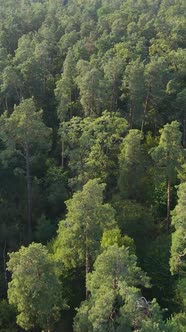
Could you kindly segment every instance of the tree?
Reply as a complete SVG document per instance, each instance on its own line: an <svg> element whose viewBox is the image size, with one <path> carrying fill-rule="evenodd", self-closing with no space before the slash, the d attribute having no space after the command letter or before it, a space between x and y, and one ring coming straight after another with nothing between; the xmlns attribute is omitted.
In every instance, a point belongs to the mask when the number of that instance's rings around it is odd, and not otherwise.
<svg viewBox="0 0 186 332"><path fill-rule="evenodd" d="M150 240L148 235L148 245L147 249L142 258L143 262L143 267L146 272L151 279L152 288L151 291L151 296L155 297L162 308L167 308L170 313L174 312L177 307L178 303L178 299L175 293L176 277L172 276L170 272L170 266L169 262L170 258L171 236L168 234L161 234L157 228L152 234L154 238L154 233L157 234L155 239Z"/></svg>
<svg viewBox="0 0 186 332"><path fill-rule="evenodd" d="M135 253L135 249L134 240L128 236L126 235L122 236L120 229L117 227L116 227L112 229L108 229L103 232L103 235L101 241L101 246L102 248L106 248L115 244L117 244L119 247L124 246L129 249L130 254L131 253Z"/></svg>
<svg viewBox="0 0 186 332"><path fill-rule="evenodd" d="M31 166L33 161L37 156L38 152L40 153L49 149L49 143L50 129L46 127L42 120L42 111L37 112L33 99L27 99L22 101L19 105L14 107L13 113L9 116L7 111L3 113L0 119L0 126L1 130L0 137L3 142L6 149L2 152L2 158L5 160L10 159L11 156L15 156L20 157L23 163L22 169L25 172L27 188L27 213L28 235L28 242L32 241L31 240L32 228L32 179Z"/></svg>
<svg viewBox="0 0 186 332"><path fill-rule="evenodd" d="M76 81L78 87L80 91L80 101L82 105L84 114L87 116L91 116L93 117L98 116L100 115L102 110L104 110L103 105L104 105L103 100L104 92L103 79L102 74L99 69L93 67L90 63L86 61L81 60L77 63L77 67L78 75Z"/></svg>
<svg viewBox="0 0 186 332"><path fill-rule="evenodd" d="M175 228L175 232L173 232L172 237L171 255L170 262L171 271L173 274L176 273L180 274L180 276L185 275L186 267L186 216L185 212L186 192L186 182L179 185L178 194L178 202L175 208L172 213L172 224L173 224Z"/></svg>
<svg viewBox="0 0 186 332"><path fill-rule="evenodd" d="M171 121L177 120L182 134L182 144L186 148L186 31L186 0L4 0L0 0L0 116L7 109L7 115L0 125L0 307L0 321L1 329L8 329L9 311L1 300L6 298L7 283L9 275L6 271L7 252L16 251L27 239L27 224L31 223L32 239L47 245L52 251L54 242L56 246L56 257L60 258L60 277L65 295L69 302L71 309L59 326L66 331L73 329L65 327L67 320L71 323L74 310L84 298L84 293L86 246L85 235L87 227L93 232L89 234L90 268L99 253L114 244L129 247L129 254L135 251L139 261L152 280L152 289L143 292L151 298L155 297L160 305L169 309L164 318L185 309L186 301L183 296L186 292L185 265L184 253L185 240L181 228L173 224L169 233L164 232L166 227L168 174L166 169L172 165L171 159L151 158L150 151L158 146L160 136L158 130ZM108 226L106 220L100 223L95 211L90 221L88 212L84 212L85 198L81 197L73 210L74 219L69 216L65 203L79 189L82 194L83 186L91 179L99 179L98 183L106 183L102 204L109 203L115 208L118 225ZM27 176L26 152L19 142L24 112L20 112L21 121L12 121L12 126L6 124L15 112L14 105L22 104L23 99L34 98L37 110L43 109L43 119L46 126L53 128L51 150L48 151L48 128L39 130L36 138L29 129L30 145L30 182ZM176 204L176 185L186 180L186 165L179 171L180 160L171 176L170 204L173 209ZM103 296L98 299L99 305L92 312L99 327L98 312L107 312L106 301L111 309L113 291L103 292ZM158 307L154 308L159 318L143 323L145 331L167 331L158 312ZM130 323L117 326L110 324L108 329L135 330L143 327ZM60 227L61 245L54 238L58 220L63 220ZM169 263L171 244L171 237L175 271L171 275ZM85 328L91 331L92 327L88 319ZM69 223L73 220L72 226L66 226L65 212ZM93 210L94 199L87 194ZM176 147L172 158L177 158ZM27 204L31 212L27 217ZM90 224L86 225L84 214L87 219ZM179 330L177 321L174 328ZM127 135L129 129L135 130Z"/></svg>
<svg viewBox="0 0 186 332"><path fill-rule="evenodd" d="M104 111L101 116L93 121L89 117L89 127L90 137L92 137L92 144L90 147L90 152L87 157L85 161L85 168L88 178L101 178L103 182L107 182L109 191L114 189L113 188L117 186L118 164L118 157L123 138L126 134L128 130L128 125L125 119L123 118L117 113L112 114L112 112Z"/></svg>
<svg viewBox="0 0 186 332"><path fill-rule="evenodd" d="M169 330L167 331L174 332L183 332L185 331L186 321L186 315L183 311L183 313L178 313L171 317L171 318L167 323L167 324L169 328Z"/></svg>
<svg viewBox="0 0 186 332"><path fill-rule="evenodd" d="M148 317L148 308L139 308L138 303L141 297L140 286L149 287L149 281L146 275L137 265L136 255L129 253L128 249L123 246L119 248L117 244L110 246L98 256L94 264L94 268L93 272L88 274L86 280L87 286L90 291L90 295L89 299L82 303L78 311L74 321L74 332L87 332L124 331L131 331L141 325L141 319L146 317Z"/></svg>
<svg viewBox="0 0 186 332"><path fill-rule="evenodd" d="M42 74L43 76L42 68L36 59L35 54L35 42L33 33L29 33L22 36L21 37L18 42L18 46L16 50L15 55L13 59L13 67L16 72L21 83L20 89L17 81L17 91L21 96L19 97L29 98L34 95L34 98L42 98L42 93L43 79ZM8 87L10 90L11 86L11 82L10 80ZM14 84L16 86L16 80Z"/></svg>
<svg viewBox="0 0 186 332"><path fill-rule="evenodd" d="M9 111L9 100L10 100L14 102L19 103L22 96L22 83L18 75L16 70L13 66L9 65L3 70L2 77L1 92L4 94L6 110L7 108Z"/></svg>
<svg viewBox="0 0 186 332"><path fill-rule="evenodd" d="M10 305L7 301L8 300L3 300L1 301L0 302L0 331L5 332L16 332L16 326L15 328L16 322L16 311L14 306Z"/></svg>
<svg viewBox="0 0 186 332"><path fill-rule="evenodd" d="M18 252L14 252L10 254L10 259L7 265L9 270L12 274L12 279L9 283L8 288L8 298L10 303L16 307L18 312L17 319L18 325L27 330L34 327L39 326L47 332L53 331L54 324L59 318L59 312L64 304L64 300L61 299L61 291L60 293L61 285L55 273L55 264L45 247L40 244L33 243L26 247L22 246Z"/></svg>
<svg viewBox="0 0 186 332"><path fill-rule="evenodd" d="M122 94L123 99L127 98L128 100L128 106L129 112L128 119L131 130L133 127L134 123L139 125L140 121L142 123L141 127L143 131L143 110L144 112L143 106L143 102L146 94L144 78L144 64L140 62L138 58L136 61L132 61L129 65L127 65L124 75L122 86L123 96Z"/></svg>
<svg viewBox="0 0 186 332"><path fill-rule="evenodd" d="M64 201L66 201L69 197L67 188L68 188L67 180L67 176L66 172L64 172L60 166L58 167L55 165L51 164L47 171L45 178L45 185L46 203L48 208L47 210L49 211L50 219L54 219L54 216L58 218L64 211L65 209L65 205Z"/></svg>
<svg viewBox="0 0 186 332"><path fill-rule="evenodd" d="M121 230L122 234L127 235L134 240L134 242L136 249L136 253L141 262L146 255L149 249L150 242L154 237L157 232L157 227L154 222L154 217L152 213L152 209L146 206L146 204L143 205L135 201L128 200L124 200L119 197L118 201L116 195L116 201L113 201L113 206L116 211L116 218L118 225Z"/></svg>
<svg viewBox="0 0 186 332"><path fill-rule="evenodd" d="M165 107L163 101L164 103L164 99L167 107L168 102L165 98L166 94L166 85L170 76L167 63L163 57L156 58L152 56L149 63L146 64L144 72L145 85L146 89L146 96L144 106L144 115L153 128L153 132L157 135L157 130L159 123L161 123L162 112L162 108Z"/></svg>
<svg viewBox="0 0 186 332"><path fill-rule="evenodd" d="M90 118L81 119L80 117L73 117L70 121L64 122L59 131L62 141L64 145L64 156L66 157L68 165L72 175L71 174L72 179L68 179L72 188L81 189L82 185L86 183L87 179L85 175L85 162L91 146L93 144L89 128L91 123Z"/></svg>
<svg viewBox="0 0 186 332"><path fill-rule="evenodd" d="M95 258L100 246L100 242L103 230L103 229L111 227L115 224L114 216L115 212L113 208L108 204L103 204L103 191L105 187L105 184L100 184L96 178L88 181L83 187L82 191L76 192L71 199L66 202L67 208L67 212L66 219L60 222L58 231L58 235L54 246L57 259L62 260L63 264L70 268L80 266L85 266L85 274L87 275ZM86 290L86 294L88 295L88 290Z"/></svg>
<svg viewBox="0 0 186 332"><path fill-rule="evenodd" d="M169 124L166 124L160 131L161 137L160 135L160 140L158 146L151 151L151 155L158 167L162 174L166 178L167 182L167 229L169 232L170 226L170 220L171 198L171 186L175 181L177 173L177 168L181 165L183 158L183 149L181 145L181 137L182 135L179 129L179 123L176 121L174 121Z"/></svg>
<svg viewBox="0 0 186 332"><path fill-rule="evenodd" d="M177 111L180 116L179 117L182 123L183 131L183 146L186 147L186 117L185 110L184 106L186 102L186 88L177 94L176 103L177 107Z"/></svg>
<svg viewBox="0 0 186 332"><path fill-rule="evenodd" d="M118 170L118 154L123 137L127 131L127 121L116 113L112 116L110 112L104 111L102 116L95 119L88 117L82 119L78 117L74 117L69 121L63 124L63 126L60 131L61 136L65 143L65 155L72 175L71 184L79 188L83 184L91 178L99 178L104 182L115 184Z"/></svg>
<svg viewBox="0 0 186 332"><path fill-rule="evenodd" d="M122 198L123 197L126 199L136 200L140 200L141 194L144 200L145 194L144 192L143 196L142 193L145 188L145 177L147 165L147 156L145 156L145 152L144 147L142 144L143 135L139 130L135 129L131 129L128 134L123 140L123 143L121 147L121 152L119 156L119 170L120 172L118 182L119 187Z"/></svg>
<svg viewBox="0 0 186 332"><path fill-rule="evenodd" d="M60 125L63 130L63 122L69 120L72 116L73 103L75 86L75 81L74 83L76 70L75 63L71 50L69 50L65 59L63 67L63 72L59 81L57 81L56 85L55 94L57 101L58 105L57 110L58 117L60 121ZM64 140L62 136L61 149L61 163L62 169L64 166Z"/></svg>
<svg viewBox="0 0 186 332"><path fill-rule="evenodd" d="M149 319L142 319L140 332L174 332L174 330L169 329L169 327L163 319L163 310L161 310L159 305L158 304L154 298L149 307L150 311L149 309L150 314L148 318Z"/></svg>
<svg viewBox="0 0 186 332"><path fill-rule="evenodd" d="M76 71L75 63L72 52L73 51L69 50L65 59L63 66L63 72L59 81L57 81L56 85L55 94L58 104L58 106L57 111L60 122L67 120L71 117L68 113L69 110L70 114L71 112L73 101L73 97L75 86L75 81L74 83Z"/></svg>
<svg viewBox="0 0 186 332"><path fill-rule="evenodd" d="M104 73L105 85L107 89L108 97L108 111L113 112L117 111L118 106L117 105L119 97L120 93L121 94L120 90L122 74L123 74L123 69L124 65L122 59L118 57L114 57L113 59L109 59L109 60L104 66Z"/></svg>
<svg viewBox="0 0 186 332"><path fill-rule="evenodd" d="M179 172L178 176L181 183L182 183L186 182L186 163L183 163L181 166L180 170L179 168Z"/></svg>

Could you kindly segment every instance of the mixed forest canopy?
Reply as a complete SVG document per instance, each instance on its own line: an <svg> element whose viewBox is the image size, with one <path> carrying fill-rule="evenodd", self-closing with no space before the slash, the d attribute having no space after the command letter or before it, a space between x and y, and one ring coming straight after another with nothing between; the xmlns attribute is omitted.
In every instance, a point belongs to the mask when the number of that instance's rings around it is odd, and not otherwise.
<svg viewBox="0 0 186 332"><path fill-rule="evenodd" d="M17 332L21 331L68 332L186 332L186 105L186 0L0 0L0 332Z"/></svg>

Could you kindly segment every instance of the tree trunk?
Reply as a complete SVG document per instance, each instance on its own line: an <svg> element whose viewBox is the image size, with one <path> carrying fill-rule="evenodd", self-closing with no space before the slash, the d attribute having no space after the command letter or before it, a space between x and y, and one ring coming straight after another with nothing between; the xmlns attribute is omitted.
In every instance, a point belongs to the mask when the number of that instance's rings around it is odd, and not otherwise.
<svg viewBox="0 0 186 332"><path fill-rule="evenodd" d="M32 234L32 203L31 182L30 165L30 156L28 144L26 144L26 150L25 148L26 158L26 173L27 191L27 222L28 230L27 228L28 234L28 240L27 238L28 244L31 242Z"/></svg>
<svg viewBox="0 0 186 332"><path fill-rule="evenodd" d="M62 138L61 147L61 167L63 170L64 166L64 141Z"/></svg>
<svg viewBox="0 0 186 332"><path fill-rule="evenodd" d="M143 133L144 129L144 119L142 119L141 126L141 133Z"/></svg>
<svg viewBox="0 0 186 332"><path fill-rule="evenodd" d="M183 121L183 145L185 149L186 146L186 114Z"/></svg>
<svg viewBox="0 0 186 332"><path fill-rule="evenodd" d="M132 103L130 103L129 114L129 128L132 129L133 125L133 118L134 108Z"/></svg>
<svg viewBox="0 0 186 332"><path fill-rule="evenodd" d="M6 288L7 290L8 284L7 276L6 263L6 239L5 241L3 251L3 256L4 270L4 275Z"/></svg>
<svg viewBox="0 0 186 332"><path fill-rule="evenodd" d="M88 228L87 230L88 226L87 228L88 225L86 225L86 236L85 240L86 246L85 261L85 281L86 283L87 276L90 271L90 257L89 252L88 237ZM86 299L88 299L90 291L89 293L89 291L86 285Z"/></svg>
<svg viewBox="0 0 186 332"><path fill-rule="evenodd" d="M6 95L5 98L5 109L8 111L9 110L8 105L8 99Z"/></svg>
<svg viewBox="0 0 186 332"><path fill-rule="evenodd" d="M86 248L86 252L85 265L85 271L86 277L87 279L87 274L89 273L90 269L90 265L89 252L88 248ZM86 299L88 299L89 295L89 291L86 285Z"/></svg>
<svg viewBox="0 0 186 332"><path fill-rule="evenodd" d="M168 179L167 188L167 232L169 232L171 223L170 220L170 209L171 193L171 181L172 180Z"/></svg>
<svg viewBox="0 0 186 332"><path fill-rule="evenodd" d="M141 126L141 132L145 131L144 130L145 119L147 114L148 103L149 99L149 95L147 95L144 103L143 113L142 117Z"/></svg>

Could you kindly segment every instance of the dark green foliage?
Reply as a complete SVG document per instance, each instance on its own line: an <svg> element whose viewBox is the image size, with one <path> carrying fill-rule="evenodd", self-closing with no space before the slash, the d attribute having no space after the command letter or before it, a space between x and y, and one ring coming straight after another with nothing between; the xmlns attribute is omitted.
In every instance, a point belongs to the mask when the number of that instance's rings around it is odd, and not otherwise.
<svg viewBox="0 0 186 332"><path fill-rule="evenodd" d="M3 332L15 332L16 330L16 323L15 325L16 319L16 309L5 300L1 300L3 301L0 301L0 331Z"/></svg>
<svg viewBox="0 0 186 332"><path fill-rule="evenodd" d="M44 188L45 188L46 201L47 207L46 205L47 212L50 216L52 219L54 216L58 218L63 214L65 207L64 201L68 198L68 189L67 180L68 182L67 174L63 171L61 167L56 167L58 166L51 165L48 169L46 173L45 180Z"/></svg>
<svg viewBox="0 0 186 332"><path fill-rule="evenodd" d="M149 245L146 251L143 256L142 261L142 265L144 269L147 273L151 279L152 288L150 291L150 296L154 297L156 296L158 303L164 308L168 308L169 312L173 313L176 308L180 305L175 297L176 279L175 277L171 276L169 262L170 256L170 252L171 240L170 236L164 235L160 235L154 241L149 241Z"/></svg>
<svg viewBox="0 0 186 332"><path fill-rule="evenodd" d="M172 221L175 228L175 231L172 236L171 258L170 261L171 271L173 274L176 273L183 274L184 275L186 268L186 239L185 235L186 229L186 217L185 212L186 190L186 183L184 183L179 186L178 195L178 202L172 214L173 216Z"/></svg>
<svg viewBox="0 0 186 332"><path fill-rule="evenodd" d="M5 270L9 252L19 253L20 246L30 243L32 237L37 242L47 245L57 280L64 285L62 293L70 307L68 314L60 307L59 317L60 321L55 331L66 330L75 313L75 309L87 296L87 300L81 307L81 329L89 332L107 329L118 331L169 332L184 331L184 315L181 311L185 310L185 194L186 168L185 164L186 130L186 114L185 110L186 96L186 0L0 0L0 183L0 299L0 323L2 332L14 331L15 327L7 322L15 317L6 301L8 284L13 276ZM156 297L160 306L169 308L164 314L154 300L149 307L152 315L143 321L140 314L133 323L129 309L123 310L113 326L110 320L108 327L101 323L102 315L106 315L113 305L117 317L119 307L129 308L137 293L132 291L124 306L120 303L123 293L113 298L113 290L102 289L96 300L85 285L85 276L93 266L98 254L115 244L128 247L130 255L135 253L140 264L151 278L151 289L143 290L149 301ZM26 288L33 276L27 279L25 271ZM37 323L49 332L51 328ZM92 316L87 318L87 309L92 312ZM57 234L58 221L63 219ZM50 302L41 308L46 310ZM57 257L59 265L53 264ZM35 314L41 315L38 307ZM37 299L44 299L40 293ZM162 320L169 317L168 323Z"/></svg>
<svg viewBox="0 0 186 332"><path fill-rule="evenodd" d="M152 213L150 209L134 201L124 200L120 200L122 201L114 202L114 206L117 212L116 218L119 226L122 232L122 234L126 234L134 239L135 247L136 245L137 254L141 259L148 249L149 245L154 237L156 237L157 230L157 226L155 225Z"/></svg>
<svg viewBox="0 0 186 332"><path fill-rule="evenodd" d="M147 189L147 185L145 185L146 178L146 174L148 162L148 157L149 156L145 155L144 146L142 145L142 141L143 137L141 132L136 129L131 129L128 134L124 139L121 148L121 152L119 158L119 162L120 172L119 181L118 181L121 197L131 200L135 200L139 201L141 200L145 200L145 192L143 192L143 188Z"/></svg>
<svg viewBox="0 0 186 332"><path fill-rule="evenodd" d="M43 214L39 219L37 223L34 236L37 241L42 243L45 244L55 235L55 225L52 225L51 221L47 219L46 218Z"/></svg>

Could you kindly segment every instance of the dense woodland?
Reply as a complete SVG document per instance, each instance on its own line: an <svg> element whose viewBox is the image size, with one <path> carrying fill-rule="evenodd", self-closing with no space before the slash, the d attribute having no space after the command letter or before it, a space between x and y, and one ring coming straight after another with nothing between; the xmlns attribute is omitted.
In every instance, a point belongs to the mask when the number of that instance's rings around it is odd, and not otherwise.
<svg viewBox="0 0 186 332"><path fill-rule="evenodd" d="M186 0L0 0L0 332L28 331L65 332L186 332L186 98Z"/></svg>

